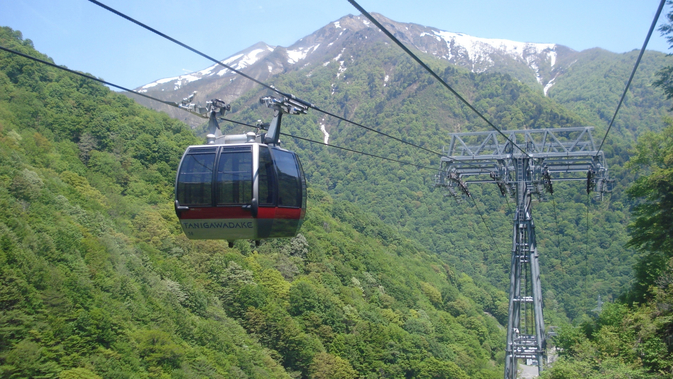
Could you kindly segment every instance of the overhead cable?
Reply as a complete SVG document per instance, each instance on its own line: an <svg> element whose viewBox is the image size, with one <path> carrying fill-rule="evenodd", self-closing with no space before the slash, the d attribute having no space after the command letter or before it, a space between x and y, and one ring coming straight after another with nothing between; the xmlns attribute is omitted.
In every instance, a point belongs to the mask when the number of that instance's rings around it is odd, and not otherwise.
<svg viewBox="0 0 673 379"><path fill-rule="evenodd" d="M213 62L230 70L235 73L240 75L280 95L296 99L294 95L282 92L272 85L266 84L208 55L157 30L139 21L96 0L87 0L113 13L150 31L160 36ZM314 104L306 103L307 106L317 111L340 120L368 130L411 146L439 156L444 156L439 152L435 151L406 141L402 139L355 122L320 108Z"/></svg>
<svg viewBox="0 0 673 379"><path fill-rule="evenodd" d="M498 128L447 83L435 72L419 58L398 39L391 33L377 20L354 0L347 0L394 42L400 47L445 87L473 111L492 128L496 131L514 146L527 156L531 157L529 154L511 140Z"/></svg>
<svg viewBox="0 0 673 379"><path fill-rule="evenodd" d="M281 132L281 134L292 138L301 140L316 144L334 148L355 153L360 154L367 156L389 161L397 163L404 165L408 165L416 167L421 169L425 169L436 170L436 167L430 167L419 165L390 158L388 158L351 149L339 146L327 144L323 142L312 140L302 137L290 134L286 134Z"/></svg>
<svg viewBox="0 0 673 379"><path fill-rule="evenodd" d="M163 100L144 94L86 74L72 70L32 56L1 46L0 49L49 66L55 68L95 81L141 96L145 98L165 104L193 114L202 118L208 118L200 114L179 106L177 103ZM408 165L423 169L422 168L434 170L437 168L428 167L372 154L359 151L340 146L327 144L322 142L282 132L279 134L292 138L301 140L312 143L359 154L404 165ZM257 126L229 119L223 118L223 121L254 128L258 127Z"/></svg>
<svg viewBox="0 0 673 379"><path fill-rule="evenodd" d="M661 0L657 11L655 15L645 40L635 64L623 93L604 137L597 151L600 151L611 129L619 111L628 90L636 72L642 57L645 51L660 15L667 0Z"/></svg>
<svg viewBox="0 0 673 379"><path fill-rule="evenodd" d="M336 145L332 145L322 142L286 133L280 132L281 135L289 137L295 139L301 140L312 143L346 151L355 153L375 158L389 161L397 163L404 165L408 165L416 167L421 169L425 169L436 170L436 167L430 167L419 165L412 163L390 158L380 156L355 150L348 148ZM257 128L257 126L238 121L233 120L224 118L220 118L221 121L229 122L240 125L245 126L252 128Z"/></svg>
<svg viewBox="0 0 673 379"><path fill-rule="evenodd" d="M586 276L584 277L588 278L589 272L588 258L589 242L589 230L590 226L589 221L589 210L591 202L590 196L588 193L587 195L586 219L586 233L584 257L585 262Z"/></svg>

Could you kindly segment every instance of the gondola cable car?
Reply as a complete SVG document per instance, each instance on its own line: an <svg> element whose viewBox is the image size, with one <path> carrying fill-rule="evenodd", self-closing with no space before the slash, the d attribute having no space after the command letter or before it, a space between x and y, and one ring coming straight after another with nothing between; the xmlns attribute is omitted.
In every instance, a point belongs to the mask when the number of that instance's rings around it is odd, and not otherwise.
<svg viewBox="0 0 673 379"><path fill-rule="evenodd" d="M226 239L231 247L235 239L251 239L257 241L270 238L295 237L303 221L306 210L306 183L301 163L295 153L280 147L279 136L283 114L306 114L311 105L291 95L280 99L267 96L259 99L261 103L274 110L274 117L266 133L249 133L236 135L221 135L218 119L231 107L220 100L209 101L206 108L191 107L209 115L207 144L189 146L184 153L179 166L175 184L175 210L185 235L191 239ZM185 100L191 101L193 95Z"/></svg>

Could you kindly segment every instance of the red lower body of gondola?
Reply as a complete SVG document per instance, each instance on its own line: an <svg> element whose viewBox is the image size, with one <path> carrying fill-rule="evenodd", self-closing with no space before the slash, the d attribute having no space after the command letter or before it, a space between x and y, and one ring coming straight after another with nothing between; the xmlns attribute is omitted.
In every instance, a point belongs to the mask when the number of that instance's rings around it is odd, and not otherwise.
<svg viewBox="0 0 673 379"><path fill-rule="evenodd" d="M192 207L188 210L179 212L180 223L188 239L222 239L232 241L238 239L251 239L256 240L272 238L295 237L304 219L305 210L300 208L266 207L260 206L257 213L257 217L253 217L252 212L237 205L237 207Z"/></svg>

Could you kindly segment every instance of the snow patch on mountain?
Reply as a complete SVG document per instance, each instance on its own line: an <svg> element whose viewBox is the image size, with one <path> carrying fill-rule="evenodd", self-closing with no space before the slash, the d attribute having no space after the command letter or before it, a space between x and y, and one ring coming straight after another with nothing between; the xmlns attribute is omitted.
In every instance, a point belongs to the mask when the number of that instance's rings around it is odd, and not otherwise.
<svg viewBox="0 0 673 379"><path fill-rule="evenodd" d="M307 47L301 47L296 50L286 50L289 58L287 63L294 64L306 58L307 55L315 51L321 44L311 46Z"/></svg>
<svg viewBox="0 0 673 379"><path fill-rule="evenodd" d="M543 90L544 96L547 96L547 94L549 90L555 83L556 77L555 77L549 81L544 87Z"/></svg>
<svg viewBox="0 0 673 379"><path fill-rule="evenodd" d="M470 58L474 59L485 56L493 52L494 49L503 51L509 55L516 56L522 59L527 55L540 54L546 50L554 50L555 44L544 44L519 42L501 39L491 39L475 37L460 33L456 33L434 30L434 34L445 41L449 47L452 42L464 48L467 52Z"/></svg>
<svg viewBox="0 0 673 379"><path fill-rule="evenodd" d="M137 91L142 93L147 92L147 89L151 88L159 84L158 82L154 82L152 83L151 83L141 87L141 88Z"/></svg>
<svg viewBox="0 0 673 379"><path fill-rule="evenodd" d="M320 124L320 129L323 134L324 138L323 137L324 143L324 144L328 144L329 138L329 134L326 130L326 127L324 123L325 118L323 117Z"/></svg>
<svg viewBox="0 0 673 379"><path fill-rule="evenodd" d="M339 78L341 74L345 72L347 69L344 65L344 61L342 60L343 61L339 61L340 67L338 68L338 72L336 76L338 78Z"/></svg>
<svg viewBox="0 0 673 379"><path fill-rule="evenodd" d="M256 49L245 55L245 57L238 62L236 66L237 69L239 69L247 67L255 63L260 59L259 55L265 52L265 49Z"/></svg>
<svg viewBox="0 0 673 379"><path fill-rule="evenodd" d="M235 61L241 58L245 54L238 54L231 57L225 60L221 62L228 65L230 65Z"/></svg>
<svg viewBox="0 0 673 379"><path fill-rule="evenodd" d="M200 79L200 77L192 74L186 74L188 75L183 75L176 77L167 78L161 79L143 86L137 91L144 94L148 89L154 87L158 85L167 83L174 82L174 90L178 89L183 85Z"/></svg>
<svg viewBox="0 0 673 379"><path fill-rule="evenodd" d="M508 56L516 60L524 62L534 70L539 82L541 80L539 64L548 60L553 68L556 63L557 54L555 44L548 44L520 42L502 39L492 39L475 37L464 34L444 31L429 28L420 33L419 37L433 38L437 41L446 43L448 54L443 54L442 58L452 61L458 59L468 59L473 72L483 72L494 65L493 54L498 54ZM432 55L438 55L436 51Z"/></svg>
<svg viewBox="0 0 673 379"><path fill-rule="evenodd" d="M215 64L203 70L197 72L197 74L202 75L202 76L209 75L213 69L220 65Z"/></svg>
<svg viewBox="0 0 673 379"><path fill-rule="evenodd" d="M554 67L556 62L557 55L556 51L552 50L550 50L547 54L551 61L551 67Z"/></svg>
<svg viewBox="0 0 673 379"><path fill-rule="evenodd" d="M141 91L139 92L146 92L147 89L158 85L160 84L164 84L178 79L180 77L173 77L169 78L166 78L158 80L154 82L141 87Z"/></svg>
<svg viewBox="0 0 673 379"><path fill-rule="evenodd" d="M169 83L173 83L173 90L177 90L188 83L202 79L206 77L217 76L221 77L232 72L230 69L224 68L220 69L222 65L217 63L202 70L185 75L161 79L143 86L139 88L139 92L145 92L149 89L156 86ZM264 44L259 44L258 47L247 52L234 55L220 62L237 70L241 70L254 64L264 57L269 52L275 51L275 47ZM273 69L269 66L269 73Z"/></svg>
<svg viewBox="0 0 673 379"><path fill-rule="evenodd" d="M526 60L528 64L534 71L536 79L539 84L542 84L542 76L540 75L539 68L536 62L531 59L526 59Z"/></svg>

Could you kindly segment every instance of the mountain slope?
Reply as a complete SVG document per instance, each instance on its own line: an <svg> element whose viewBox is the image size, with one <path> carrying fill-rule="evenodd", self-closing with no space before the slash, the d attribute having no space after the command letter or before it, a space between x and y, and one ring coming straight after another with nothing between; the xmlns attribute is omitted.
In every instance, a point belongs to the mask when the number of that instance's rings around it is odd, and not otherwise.
<svg viewBox="0 0 673 379"><path fill-rule="evenodd" d="M573 63L565 68L563 74L548 94L552 99L581 116L590 124L605 130L610 123L639 53L635 50L625 54L616 54L600 49L592 49L581 52L574 57ZM614 132L620 134L633 144L637 136L648 130L660 130L663 124L661 120L665 116L670 114L671 103L665 99L660 90L652 86L657 71L672 62L665 55L657 52L646 52L643 57L614 125Z"/></svg>
<svg viewBox="0 0 673 379"><path fill-rule="evenodd" d="M190 241L182 234L172 207L172 186L181 149L198 141L186 125L138 105L100 85L6 53L0 53L0 277L0 377L177 378L313 378L374 376L396 378L466 377L499 378L502 371L504 331L497 321L506 316L506 294L456 271L443 260L357 207L310 188L308 217L298 238L264 242L258 249L241 240L232 249L220 241ZM46 59L16 32L2 27L0 37L1 44Z"/></svg>
<svg viewBox="0 0 673 379"><path fill-rule="evenodd" d="M579 52L557 45L539 45L479 39L412 24L397 23L376 15L407 44L426 52L419 55L501 129L516 129L595 125L594 140L600 141L615 108L633 64L636 53L616 54L597 49ZM437 152L453 132L484 130L488 127L422 70L361 16L345 16L286 48L279 47L254 65L279 69L267 82L330 111ZM537 218L546 296L550 301L548 308L573 318L593 309L598 295L608 300L628 288L634 258L632 250L625 248L629 203L622 191L634 178L622 168L635 135L645 130L658 130L668 107L648 81L656 70L665 64L665 54L648 51L604 149L617 186L610 200L598 205L585 196L581 184L559 183L556 197L533 208ZM285 139L287 145L299 150L312 184L329 192L337 198L355 202L422 243L432 251L448 258L459 270L499 288L508 288L508 259L512 203L499 197L496 188L472 186L471 190L483 204L486 224L480 218L481 207L441 202L442 192L432 189L434 171L388 164L351 154L345 155ZM286 119L286 130L301 136L366 151L426 167L438 164L437 157L318 114ZM256 104L259 96L270 94L252 87L242 96L227 95L238 78L213 92L200 92L196 99L201 102L216 93L234 101L235 118L253 123L259 119L269 120L270 114Z"/></svg>
<svg viewBox="0 0 673 379"><path fill-rule="evenodd" d="M284 137L283 142L289 147L298 151L312 185L327 190L337 198L357 203L451 262L459 270L467 273L478 281L503 289L508 288L511 235L512 201L503 199L495 186L472 185L470 189L479 204L476 208L470 201L458 204L443 198L443 192L433 188L435 170L385 162L351 153L343 153ZM309 76L303 72L289 72L275 82L276 86L317 103L321 107L420 146L439 151L452 131L475 131L489 129L475 115L423 72L411 60L385 41L381 41L366 51L355 49L345 51L346 60L306 66ZM625 248L627 216L625 212L623 195L618 188L610 202L589 205L590 229L586 223L587 199L581 183L571 185L558 182L555 200L534 206L543 268L543 285L548 302L546 311L550 318L569 316L573 318L593 308L598 294L606 298L617 295L629 285L633 252ZM436 62L437 70L455 88L480 109L487 110L488 118L505 129L559 127L584 125L581 118L507 75L495 74L476 74ZM437 165L437 156L331 119L311 111L309 115L285 118L285 132L322 141L321 125L328 131L330 143L428 167ZM252 91L234 103L234 119L250 122L268 116L268 110L259 107L256 100L267 91ZM376 31L367 28L343 42L353 46L357 40L372 39ZM480 219L483 211L486 224Z"/></svg>

